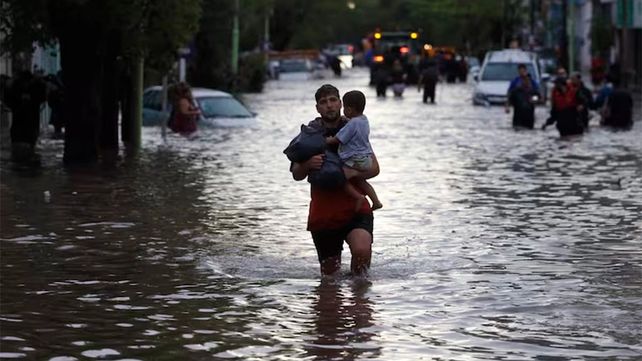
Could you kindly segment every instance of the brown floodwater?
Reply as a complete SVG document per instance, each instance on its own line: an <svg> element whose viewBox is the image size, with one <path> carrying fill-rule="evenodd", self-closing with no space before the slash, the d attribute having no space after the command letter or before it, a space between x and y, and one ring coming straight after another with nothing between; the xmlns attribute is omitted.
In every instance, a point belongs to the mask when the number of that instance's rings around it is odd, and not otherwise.
<svg viewBox="0 0 642 361"><path fill-rule="evenodd" d="M639 121L630 132L615 132L593 126L590 132L573 140L560 140L555 130L514 131L502 107L472 107L470 84L438 84L437 105L423 105L415 88L408 88L403 99L375 99L365 70L355 69L332 81L342 91L361 89L367 94L372 143L381 165L381 176L371 180L385 206L376 212L372 270L367 280L347 276L348 254L344 254L344 271L336 280L321 280L312 242L305 228L309 198L309 184L292 180L282 151L301 125L316 116L313 93L324 80L268 83L263 93L243 95L244 102L260 116L255 123L203 128L194 140L172 135L163 141L160 128L144 128L144 148L138 158L123 158L116 169L63 169L62 142L44 135L39 147L44 165L38 169L16 168L8 159L5 141L1 166L0 207L0 359L67 360L87 359L132 360L430 360L523 360L642 359L642 125ZM537 125L545 121L547 109L537 109Z"/></svg>

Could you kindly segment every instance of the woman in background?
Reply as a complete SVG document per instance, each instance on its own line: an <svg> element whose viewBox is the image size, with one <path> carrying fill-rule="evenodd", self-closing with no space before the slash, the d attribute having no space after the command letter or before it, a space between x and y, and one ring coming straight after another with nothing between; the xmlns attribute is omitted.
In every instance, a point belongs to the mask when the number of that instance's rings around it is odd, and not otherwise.
<svg viewBox="0 0 642 361"><path fill-rule="evenodd" d="M197 122L198 118L201 113L199 109L195 105L190 86L186 82L181 82L176 84L173 90L173 109L170 118L169 127L175 132L183 134L189 134L194 133L197 129Z"/></svg>

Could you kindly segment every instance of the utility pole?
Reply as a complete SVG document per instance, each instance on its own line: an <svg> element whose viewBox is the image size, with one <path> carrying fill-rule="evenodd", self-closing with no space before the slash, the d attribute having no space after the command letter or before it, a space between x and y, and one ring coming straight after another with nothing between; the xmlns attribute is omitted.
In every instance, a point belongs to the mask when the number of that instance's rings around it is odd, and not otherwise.
<svg viewBox="0 0 642 361"><path fill-rule="evenodd" d="M275 76L272 71L272 69L269 65L269 52L271 47L270 44L270 31L269 33L270 25L270 21L271 9L266 8L264 15L264 32L262 45L261 50L263 53L263 60L265 65L268 70L270 78Z"/></svg>
<svg viewBox="0 0 642 361"><path fill-rule="evenodd" d="M568 69L568 53L569 55L568 46L568 42L567 19L567 4L568 4L567 0L563 0L561 5L562 5L561 23L560 40L559 38L560 44L559 54L560 60L559 58L560 63L559 65L564 67L564 68Z"/></svg>
<svg viewBox="0 0 642 361"><path fill-rule="evenodd" d="M574 8L575 10L574 0L569 0L568 9L568 18L569 16L568 25L568 60L569 58L568 71L570 75L573 71L574 73L575 61L575 25L574 21L575 13Z"/></svg>
<svg viewBox="0 0 642 361"><path fill-rule="evenodd" d="M179 48L177 52L179 56L178 68L179 70L179 82L183 82L186 81L186 62L187 58L190 54L191 50L189 47L181 47L183 48Z"/></svg>
<svg viewBox="0 0 642 361"><path fill-rule="evenodd" d="M233 19L232 42L231 67L232 74L236 77L238 73L238 62L239 40L239 17L240 7L239 0L235 0L234 13Z"/></svg>
<svg viewBox="0 0 642 361"><path fill-rule="evenodd" d="M162 78L162 105L161 107L163 114L169 113L168 110L168 76L165 74ZM164 118L166 117L162 117L161 124L161 135L164 142L166 142L166 125L169 119Z"/></svg>
<svg viewBox="0 0 642 361"><path fill-rule="evenodd" d="M535 35L535 0L530 0L530 11L529 15L530 29L530 35L533 36Z"/></svg>
<svg viewBox="0 0 642 361"><path fill-rule="evenodd" d="M267 52L269 50L270 36L270 31L269 33L270 25L270 20L271 10L266 10L265 14L264 29L264 50Z"/></svg>
<svg viewBox="0 0 642 361"><path fill-rule="evenodd" d="M505 34L506 24L505 26L506 18L506 0L502 0L502 10L501 31L501 47L502 49L506 47L506 39Z"/></svg>
<svg viewBox="0 0 642 361"><path fill-rule="evenodd" d="M142 142L142 115L143 103L142 105L143 89L144 59L140 54L134 58L132 77L132 92L130 114L131 121L127 124L127 128L128 140L126 144L129 151L136 153L141 148Z"/></svg>

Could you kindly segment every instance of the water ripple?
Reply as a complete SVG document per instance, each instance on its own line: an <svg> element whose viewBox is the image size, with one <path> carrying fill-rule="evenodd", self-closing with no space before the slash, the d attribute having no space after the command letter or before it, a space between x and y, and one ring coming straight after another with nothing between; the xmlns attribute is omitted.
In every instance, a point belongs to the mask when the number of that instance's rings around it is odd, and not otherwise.
<svg viewBox="0 0 642 361"><path fill-rule="evenodd" d="M579 139L559 140L555 131L514 131L503 109L470 106L470 84L439 84L436 106L425 105L411 88L402 99L376 99L367 84L367 72L358 69L332 80L341 90L358 89L367 93L372 143L382 167L381 175L371 182L387 206L376 213L372 271L368 280L347 278L346 270L335 280L320 280L315 250L305 228L309 195L307 182L293 182L282 150L301 125L315 116L313 91L326 80L268 83L263 94L244 94L243 99L259 116L259 122L247 127L219 127L203 129L195 140L172 135L163 141L160 129L144 128L144 149L136 159L124 158L119 168L73 171L60 168L62 141L42 141L43 168L37 172L16 171L2 156L0 247L2 358L65 360L90 359L267 359L368 360L627 359L642 359L642 187L642 126L627 132L613 132L596 127ZM537 108L538 123L546 118L547 109Z"/></svg>

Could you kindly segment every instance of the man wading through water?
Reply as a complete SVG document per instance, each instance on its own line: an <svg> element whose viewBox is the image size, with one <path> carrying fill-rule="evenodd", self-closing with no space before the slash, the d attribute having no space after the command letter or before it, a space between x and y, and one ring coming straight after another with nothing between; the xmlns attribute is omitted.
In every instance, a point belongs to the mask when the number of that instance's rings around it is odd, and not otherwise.
<svg viewBox="0 0 642 361"><path fill-rule="evenodd" d="M533 129L534 125L534 115L535 103L539 102L539 85L529 74L525 64L518 64L518 76L512 80L509 86L507 97L507 102L505 108L506 113L510 112L509 106L512 105L514 109L513 120L512 119L513 127Z"/></svg>
<svg viewBox="0 0 642 361"><path fill-rule="evenodd" d="M332 275L340 269L341 263L341 255L344 240L348 245L352 255L351 268L353 275L365 275L370 265L373 237L373 215L368 202L364 202L359 210L355 210L355 199L341 187L327 189L311 183L311 199L309 211L307 228L311 233L316 248L322 275ZM325 137L334 136L347 123L347 119L341 116L341 110L342 104L338 89L331 85L327 84L320 87L315 93L316 109L320 116L310 122L307 126L318 129L323 129ZM311 171L320 169L324 161L324 155L318 154L301 163L292 162L290 169L295 180L299 181L305 179ZM379 174L379 166L376 157L373 153L372 158L373 162L371 170L363 173L363 178L371 178ZM336 152L336 147L330 151Z"/></svg>

